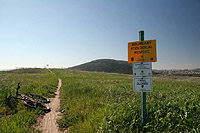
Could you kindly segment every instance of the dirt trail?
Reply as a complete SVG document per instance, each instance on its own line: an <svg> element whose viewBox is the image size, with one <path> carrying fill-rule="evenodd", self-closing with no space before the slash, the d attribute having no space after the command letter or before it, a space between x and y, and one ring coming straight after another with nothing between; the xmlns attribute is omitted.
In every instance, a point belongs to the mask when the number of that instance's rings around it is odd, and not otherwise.
<svg viewBox="0 0 200 133"><path fill-rule="evenodd" d="M45 114L43 118L39 120L39 124L38 128L44 132L45 133L60 133L60 130L59 132L58 127L56 121L59 116L58 117L59 112L58 111L60 106L60 102L59 95L60 91L59 91L62 84L62 82L60 78L59 77L58 87L55 93L56 94L55 98L51 98L50 101L52 101L48 104L46 105L48 106L52 109L51 110L49 113Z"/></svg>

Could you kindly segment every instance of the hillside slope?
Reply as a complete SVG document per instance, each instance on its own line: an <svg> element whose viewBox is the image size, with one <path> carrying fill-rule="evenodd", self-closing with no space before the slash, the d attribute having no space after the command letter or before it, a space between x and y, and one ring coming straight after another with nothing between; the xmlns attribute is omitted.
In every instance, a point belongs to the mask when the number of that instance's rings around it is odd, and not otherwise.
<svg viewBox="0 0 200 133"><path fill-rule="evenodd" d="M128 61L123 61L108 59L100 59L98 60L93 61L83 64L73 67L69 68L70 69L86 71L105 72L112 73L131 74L132 74L132 65L127 62Z"/></svg>

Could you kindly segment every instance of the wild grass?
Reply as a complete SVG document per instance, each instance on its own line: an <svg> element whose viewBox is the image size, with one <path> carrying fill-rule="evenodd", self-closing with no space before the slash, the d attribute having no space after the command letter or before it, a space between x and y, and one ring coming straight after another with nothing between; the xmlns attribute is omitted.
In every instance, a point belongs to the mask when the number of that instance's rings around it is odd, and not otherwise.
<svg viewBox="0 0 200 133"><path fill-rule="evenodd" d="M45 113L44 112L39 110L31 109L23 105L23 101L21 101L13 99L9 100L8 98L11 93L12 97L16 95L16 90L18 82L22 83L21 84L21 88L18 92L22 94L27 93L31 93L41 95L47 97L54 97L54 92L57 87L57 81L58 83L57 76L54 74L50 73L45 70L31 69L29 72L27 69L25 73L24 70L18 70L14 72L4 72L0 73L0 132L11 132L15 133L28 132L36 132L36 130L31 126L36 122L36 118L40 115Z"/></svg>
<svg viewBox="0 0 200 133"><path fill-rule="evenodd" d="M62 118L58 120L58 125L61 130L67 129L71 132L142 132L141 121L141 100L140 102L141 93L133 91L133 83L131 75L110 74L104 73L85 72L65 70L53 70L54 74L41 69L40 72L33 70L22 72L18 70L17 72L4 72L0 73L0 132L39 132L31 126L35 123L38 116L45 113L39 110L30 109L24 106L21 101L13 100L9 101L7 98L10 94L15 95L17 83L21 81L21 88L20 93L30 92L48 97L54 97L54 92L57 86L59 76L62 80L62 85L60 93ZM162 78L153 78L153 92L147 93L147 114L146 123L144 129L147 132L200 132L200 84L199 80L196 76L195 80L178 80L176 76L174 79Z"/></svg>
<svg viewBox="0 0 200 133"><path fill-rule="evenodd" d="M140 99L141 93L133 91L133 85L132 76L126 75L99 73L93 73L76 71L60 70L53 70L62 78L61 97L61 110L64 110L62 117L58 122L60 129L67 129L72 132L138 132L142 131L141 122L141 103ZM200 122L200 82L179 81L172 79L161 79L157 78L153 80L153 92L147 93L147 114L146 123L144 130L148 132L199 132Z"/></svg>

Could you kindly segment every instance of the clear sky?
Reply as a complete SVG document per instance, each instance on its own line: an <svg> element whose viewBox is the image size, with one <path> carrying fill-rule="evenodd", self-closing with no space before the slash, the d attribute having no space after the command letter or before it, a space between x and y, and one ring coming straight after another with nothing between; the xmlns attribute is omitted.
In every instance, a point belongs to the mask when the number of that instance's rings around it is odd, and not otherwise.
<svg viewBox="0 0 200 133"><path fill-rule="evenodd" d="M0 0L0 69L11 69L19 67L43 67L48 63L50 67L65 68L73 66L97 59L105 59L128 60L127 49L128 42L134 41L138 41L139 37L139 31L144 30L146 40L157 39L157 56L158 62L153 63L153 69L190 69L200 67L200 0Z"/></svg>

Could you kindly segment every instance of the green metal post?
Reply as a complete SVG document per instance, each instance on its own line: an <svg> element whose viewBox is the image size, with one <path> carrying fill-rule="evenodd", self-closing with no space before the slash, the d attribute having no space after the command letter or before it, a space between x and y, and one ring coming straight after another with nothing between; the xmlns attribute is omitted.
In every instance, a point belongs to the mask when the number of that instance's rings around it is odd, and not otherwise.
<svg viewBox="0 0 200 133"><path fill-rule="evenodd" d="M144 31L140 31L139 34L139 41L144 41Z"/></svg>
<svg viewBox="0 0 200 133"><path fill-rule="evenodd" d="M142 130L145 124L146 112L146 92L141 92L141 111L142 125ZM139 34L139 41L144 41L144 31L140 31Z"/></svg>

